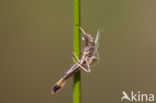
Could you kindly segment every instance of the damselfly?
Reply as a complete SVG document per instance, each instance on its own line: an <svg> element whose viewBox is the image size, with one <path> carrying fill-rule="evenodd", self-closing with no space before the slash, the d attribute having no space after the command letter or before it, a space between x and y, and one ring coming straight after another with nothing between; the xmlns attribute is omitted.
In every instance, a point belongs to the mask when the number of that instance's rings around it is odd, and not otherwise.
<svg viewBox="0 0 156 103"><path fill-rule="evenodd" d="M76 59L75 64L72 65L69 70L66 71L68 72L65 72L63 77L55 84L51 92L53 94L54 94L60 90L61 90L65 83L67 79L77 72L81 70L84 70L86 72L91 72L90 65L91 64L98 60L99 59L97 51L98 47L98 43L99 45L98 41L100 32L98 29L97 35L95 39L89 34L88 34L84 31L82 27L79 27L82 33L83 33L82 40L84 41L85 45L84 49L83 47L81 58L79 60L75 54L74 52L73 54Z"/></svg>

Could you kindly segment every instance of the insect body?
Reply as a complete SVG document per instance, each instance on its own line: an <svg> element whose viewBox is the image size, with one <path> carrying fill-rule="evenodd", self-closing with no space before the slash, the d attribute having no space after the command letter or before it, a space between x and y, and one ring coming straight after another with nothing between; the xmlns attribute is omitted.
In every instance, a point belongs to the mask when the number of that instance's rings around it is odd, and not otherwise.
<svg viewBox="0 0 156 103"><path fill-rule="evenodd" d="M79 60L75 54L74 52L73 54L75 58L76 58L77 62L74 62L76 63L72 65L69 70L66 71L68 72L65 72L64 76L55 84L51 92L53 94L54 94L60 90L61 90L65 83L67 79L77 72L81 70L83 70L87 72L90 72L91 71L90 67L90 63L91 64L98 60L98 57L94 55L97 53L98 44L99 34L99 29L97 33L96 39L95 39L89 34L85 33L85 31L81 28L83 27L79 27L82 32L84 36L82 37L82 41L83 39L85 43L85 47L83 48L81 57ZM87 68L89 69L86 69Z"/></svg>

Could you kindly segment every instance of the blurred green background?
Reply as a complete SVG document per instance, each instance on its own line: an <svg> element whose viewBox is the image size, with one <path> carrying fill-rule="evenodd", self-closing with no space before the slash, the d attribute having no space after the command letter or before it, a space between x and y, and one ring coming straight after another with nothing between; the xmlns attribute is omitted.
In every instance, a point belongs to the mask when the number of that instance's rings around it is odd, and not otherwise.
<svg viewBox="0 0 156 103"><path fill-rule="evenodd" d="M55 95L50 95L51 88L69 67L69 65L66 60L72 64L73 33L73 22L74 0L68 1L64 0L0 0L0 102L3 103L72 103L72 78L69 79L63 90ZM95 36L98 28L102 29L99 48L100 61L91 67L92 71L90 74L82 72L82 103L93 103L97 102L102 103L121 103L122 91L124 90L128 92L132 91L144 93L156 93L155 81L156 77L156 4L156 0L87 0L81 0L81 25L87 32Z"/></svg>

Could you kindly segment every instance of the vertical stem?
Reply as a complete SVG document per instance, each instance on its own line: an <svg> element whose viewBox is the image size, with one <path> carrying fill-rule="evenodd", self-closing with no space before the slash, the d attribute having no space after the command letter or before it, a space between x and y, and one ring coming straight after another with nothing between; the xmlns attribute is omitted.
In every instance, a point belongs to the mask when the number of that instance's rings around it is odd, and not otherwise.
<svg viewBox="0 0 156 103"><path fill-rule="evenodd" d="M80 25L80 0L74 0L74 53L78 56L76 57L80 58L80 33L79 29L77 25ZM73 83L74 81L73 86L73 103L80 103L81 101L81 89L80 80L81 80L80 76L80 72L78 72L74 75L73 79Z"/></svg>

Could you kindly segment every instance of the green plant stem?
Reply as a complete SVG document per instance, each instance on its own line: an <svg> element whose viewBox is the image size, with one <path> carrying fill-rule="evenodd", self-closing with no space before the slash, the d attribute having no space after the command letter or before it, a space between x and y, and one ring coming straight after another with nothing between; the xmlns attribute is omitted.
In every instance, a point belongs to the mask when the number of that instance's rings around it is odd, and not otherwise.
<svg viewBox="0 0 156 103"><path fill-rule="evenodd" d="M79 27L76 25L80 25L80 0L74 0L74 50L73 50L75 54L76 54L79 59L80 57L80 34ZM73 79L73 83L74 81L73 86L73 103L81 103L81 84L80 86L81 77L80 72L78 72L74 75Z"/></svg>

